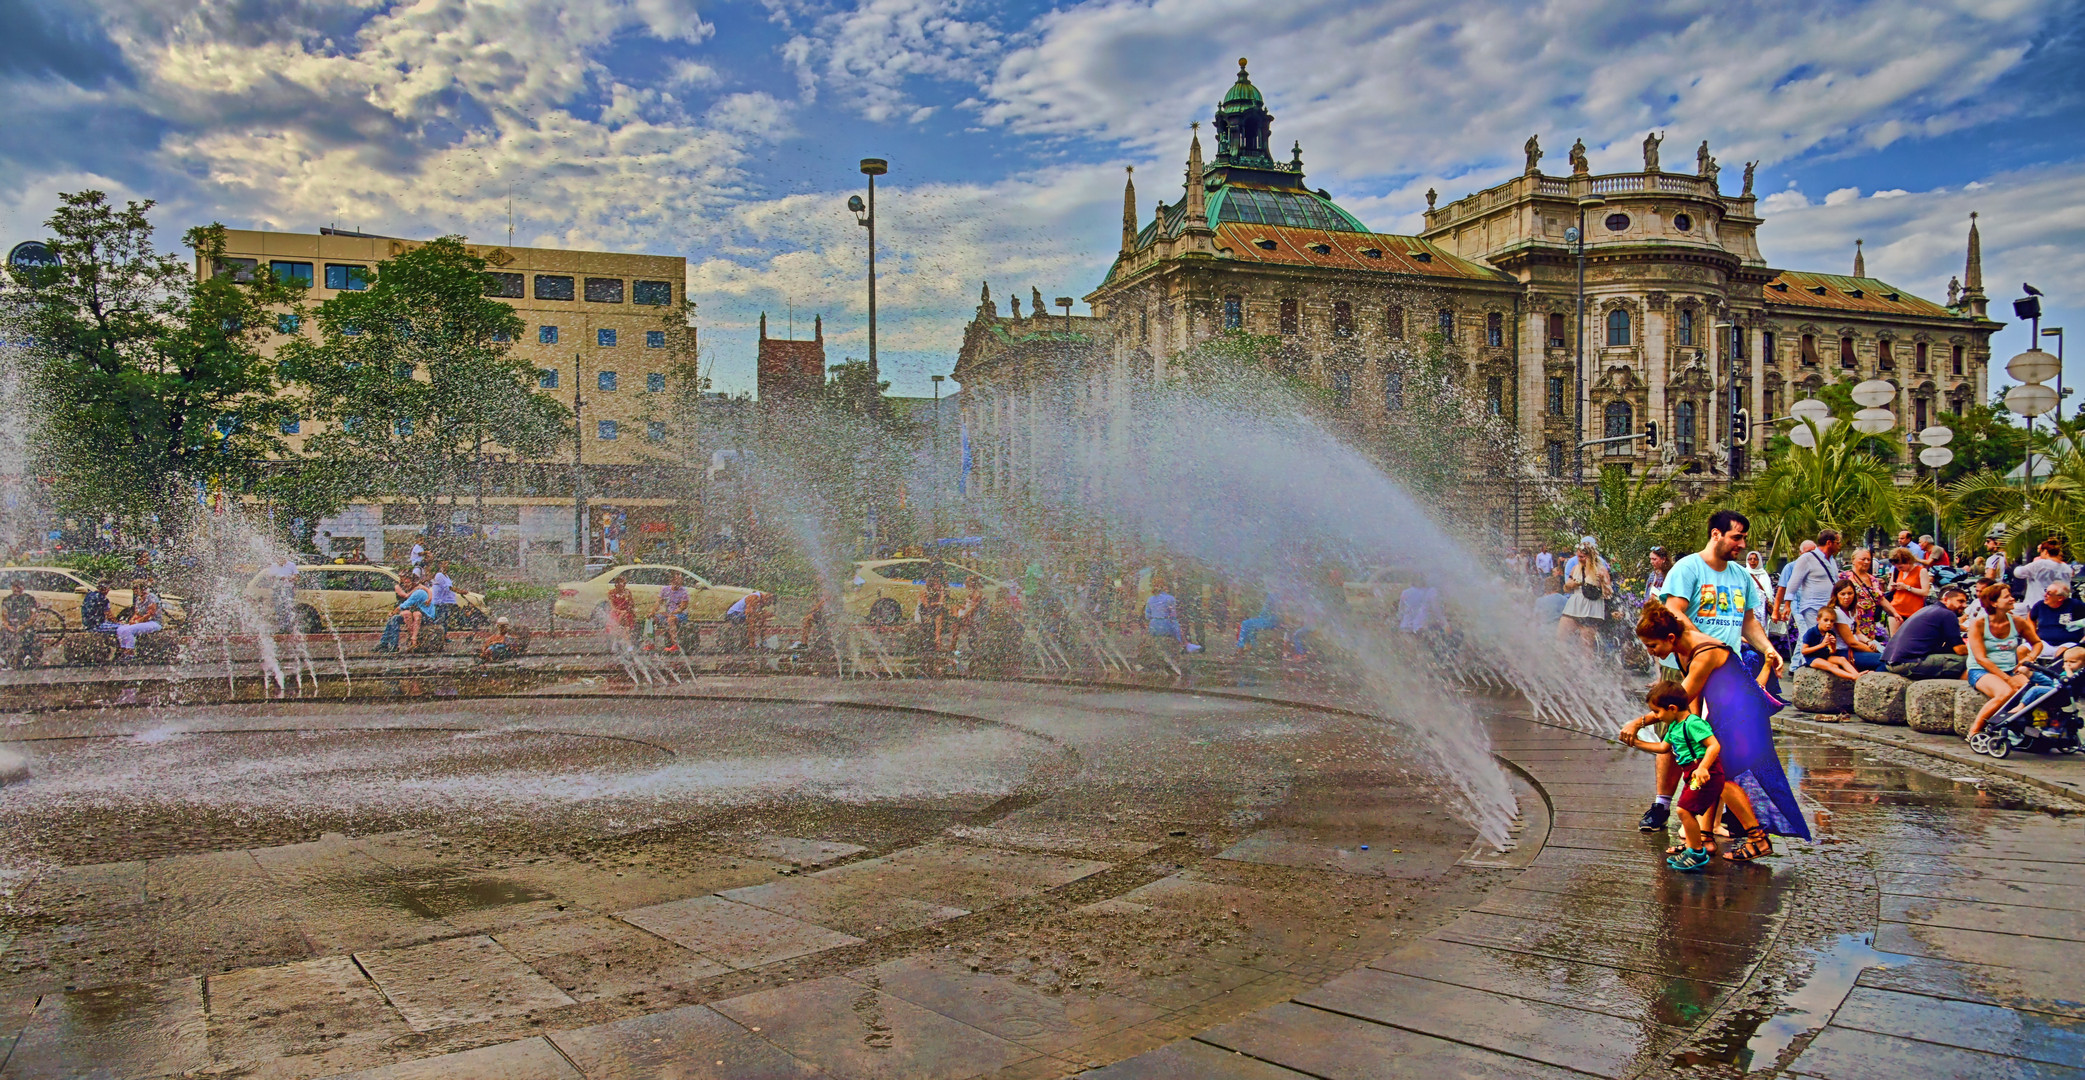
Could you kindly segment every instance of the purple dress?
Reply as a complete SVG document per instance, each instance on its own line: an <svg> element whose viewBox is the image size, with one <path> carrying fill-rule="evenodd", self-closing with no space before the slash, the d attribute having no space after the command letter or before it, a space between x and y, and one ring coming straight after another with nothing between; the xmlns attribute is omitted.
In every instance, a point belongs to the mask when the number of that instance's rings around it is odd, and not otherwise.
<svg viewBox="0 0 2085 1080"><path fill-rule="evenodd" d="M1774 748L1770 719L1777 708L1733 656L1710 673L1702 694L1707 719L1721 746L1719 762L1727 776L1747 792L1761 825L1770 833L1808 840L1812 837Z"/></svg>

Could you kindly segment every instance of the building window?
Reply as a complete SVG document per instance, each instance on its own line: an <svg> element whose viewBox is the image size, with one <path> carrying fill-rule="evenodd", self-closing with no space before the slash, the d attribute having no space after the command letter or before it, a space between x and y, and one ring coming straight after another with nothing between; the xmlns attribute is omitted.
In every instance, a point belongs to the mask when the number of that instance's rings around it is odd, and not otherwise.
<svg viewBox="0 0 2085 1080"><path fill-rule="evenodd" d="M1618 346L1627 346L1632 343L1630 317L1626 309L1616 308L1607 315L1607 345L1611 347Z"/></svg>
<svg viewBox="0 0 2085 1080"><path fill-rule="evenodd" d="M1771 364L1777 361L1775 333L1771 332L1763 332L1761 336L1762 344L1762 361L1766 364Z"/></svg>
<svg viewBox="0 0 2085 1080"><path fill-rule="evenodd" d="M1504 381L1503 377L1493 376L1487 379L1487 408L1488 414L1495 417L1503 414Z"/></svg>
<svg viewBox="0 0 2085 1080"><path fill-rule="evenodd" d="M1243 325L1242 310L1242 297L1234 295L1224 296L1223 303L1223 327L1226 331L1241 330Z"/></svg>
<svg viewBox="0 0 2085 1080"><path fill-rule="evenodd" d="M1344 368L1337 368L1332 373L1332 387L1335 403L1342 408L1352 406L1352 384L1353 380L1351 370Z"/></svg>
<svg viewBox="0 0 2085 1080"><path fill-rule="evenodd" d="M646 378L647 390L654 393L663 392L665 388L665 374L657 372L647 373Z"/></svg>
<svg viewBox="0 0 2085 1080"><path fill-rule="evenodd" d="M235 283L250 283L254 280L258 265L258 259L230 257L216 260L216 276L229 276Z"/></svg>
<svg viewBox="0 0 2085 1080"><path fill-rule="evenodd" d="M624 302L625 291L623 279L608 277L587 277L584 281L584 297L587 302L597 303L620 304Z"/></svg>
<svg viewBox="0 0 2085 1080"><path fill-rule="evenodd" d="M297 334L301 326L301 317L295 313L282 313L277 316L276 329L279 334L290 335Z"/></svg>
<svg viewBox="0 0 2085 1080"><path fill-rule="evenodd" d="M1842 336L1840 340L1839 358L1842 368L1851 369L1857 367L1857 362L1854 341L1852 337Z"/></svg>
<svg viewBox="0 0 2085 1080"><path fill-rule="evenodd" d="M1964 346L1957 345L1952 347L1951 354L1951 374L1957 376L1964 375Z"/></svg>
<svg viewBox="0 0 2085 1080"><path fill-rule="evenodd" d="M666 437L666 423L662 421L647 421L647 437L650 442L663 442Z"/></svg>
<svg viewBox="0 0 2085 1080"><path fill-rule="evenodd" d="M1631 405L1626 400L1612 400L1604 407L1604 435L1609 438L1633 434L1633 419ZM1626 442L1606 443L1605 452L1611 456L1633 455L1632 445Z"/></svg>
<svg viewBox="0 0 2085 1080"><path fill-rule="evenodd" d="M1565 470L1565 461L1564 444L1559 441L1551 440L1546 443L1547 473L1550 477L1563 477Z"/></svg>
<svg viewBox="0 0 2085 1080"><path fill-rule="evenodd" d="M1922 397L1914 398L1914 429L1922 429L1928 426L1929 412L1928 400Z"/></svg>
<svg viewBox="0 0 2085 1080"><path fill-rule="evenodd" d="M1387 412L1401 412L1404 408L1404 391L1402 373L1395 370L1386 373L1384 403Z"/></svg>
<svg viewBox="0 0 2085 1080"><path fill-rule="evenodd" d="M1678 313L1676 332L1677 344L1684 346L1693 346L1695 342L1695 320L1692 310L1683 308Z"/></svg>
<svg viewBox="0 0 2085 1080"><path fill-rule="evenodd" d="M1817 350L1815 336L1811 334L1802 334L1800 341L1800 362L1804 365L1813 366L1818 363Z"/></svg>
<svg viewBox="0 0 2085 1080"><path fill-rule="evenodd" d="M1567 381L1565 377L1552 375L1547 378L1546 410L1549 416L1565 416Z"/></svg>
<svg viewBox="0 0 2085 1080"><path fill-rule="evenodd" d="M1298 332L1300 322L1299 307L1298 301L1294 299L1284 299L1280 301L1279 316L1279 333L1286 335L1292 335Z"/></svg>
<svg viewBox="0 0 2085 1080"><path fill-rule="evenodd" d="M1917 342L1915 346L1915 369L1919 374L1927 373L1929 369L1929 344L1925 342Z"/></svg>
<svg viewBox="0 0 2085 1080"><path fill-rule="evenodd" d="M1762 394L1762 409L1767 418L1775 417L1775 400L1777 395L1775 389L1770 386L1763 389Z"/></svg>
<svg viewBox="0 0 2085 1080"><path fill-rule="evenodd" d="M1696 433L1696 411L1694 403L1689 401L1682 401L1675 404L1674 409L1673 439L1676 453L1683 457L1692 457L1695 451Z"/></svg>
<svg viewBox="0 0 2085 1080"><path fill-rule="evenodd" d="M635 304L657 306L672 304L673 289L671 281L639 280L633 283L632 299Z"/></svg>
<svg viewBox="0 0 2085 1080"><path fill-rule="evenodd" d="M1881 339L1878 343L1878 369L1884 371L1895 371L1892 341L1888 339Z"/></svg>
<svg viewBox="0 0 2085 1080"><path fill-rule="evenodd" d="M616 420L599 420L597 424L597 438L601 440L614 440L618 438L618 425Z"/></svg>
<svg viewBox="0 0 2085 1080"><path fill-rule="evenodd" d="M283 435L298 435L301 430L301 419L293 417L280 422L280 430Z"/></svg>
<svg viewBox="0 0 2085 1080"><path fill-rule="evenodd" d="M552 368L538 368L538 375L539 389L557 389L559 385L559 370Z"/></svg>
<svg viewBox="0 0 2085 1080"><path fill-rule="evenodd" d="M309 287L313 284L313 264L309 262L277 260L270 262L271 273L279 284Z"/></svg>
<svg viewBox="0 0 2085 1080"><path fill-rule="evenodd" d="M1337 338L1351 338L1354 334L1354 326L1351 303L1345 301L1335 301L1332 310L1332 333Z"/></svg>
<svg viewBox="0 0 2085 1080"><path fill-rule="evenodd" d="M537 300L571 301L575 296L575 281L572 276L539 274L534 276L534 295Z"/></svg>
<svg viewBox="0 0 2085 1080"><path fill-rule="evenodd" d="M326 288L334 290L361 291L367 288L367 266L355 264L326 264L324 280Z"/></svg>
<svg viewBox="0 0 2085 1080"><path fill-rule="evenodd" d="M606 348L617 346L617 330L610 328L599 328L597 332L597 347Z"/></svg>
<svg viewBox="0 0 2085 1080"><path fill-rule="evenodd" d="M1567 346L1566 333L1566 316L1561 313L1550 313L1547 318L1547 335L1549 348L1563 348Z"/></svg>
<svg viewBox="0 0 2085 1080"><path fill-rule="evenodd" d="M1486 345L1493 347L1503 346L1503 314L1498 312L1487 313L1486 322Z"/></svg>
<svg viewBox="0 0 2085 1080"><path fill-rule="evenodd" d="M666 344L666 336L664 331L658 330L646 331L646 338L645 343L647 348L664 348Z"/></svg>
<svg viewBox="0 0 2085 1080"><path fill-rule="evenodd" d="M1138 316L1137 339L1139 343L1148 343L1150 335L1150 314L1148 309L1139 309Z"/></svg>
<svg viewBox="0 0 2085 1080"><path fill-rule="evenodd" d="M1733 324L1730 328L1730 338L1729 345L1733 359L1745 359L1747 354L1746 349L1747 347L1745 328Z"/></svg>
<svg viewBox="0 0 2085 1080"><path fill-rule="evenodd" d="M524 277L521 273L499 272L487 272L483 295L490 297L519 299L525 297Z"/></svg>
<svg viewBox="0 0 2085 1080"><path fill-rule="evenodd" d="M356 433L359 427L361 418L358 416L344 416L341 421L341 428L343 432L350 434Z"/></svg>
<svg viewBox="0 0 2085 1080"><path fill-rule="evenodd" d="M1403 309L1399 306L1392 305L1387 310L1387 319L1386 323L1387 337L1392 340L1403 340L1405 336L1405 317Z"/></svg>
<svg viewBox="0 0 2085 1080"><path fill-rule="evenodd" d="M540 325L538 334L539 344L552 345L557 344L559 340L559 328L554 325Z"/></svg>
<svg viewBox="0 0 2085 1080"><path fill-rule="evenodd" d="M1443 309L1437 312L1437 320L1438 332L1444 342L1452 343L1455 339L1455 327L1454 312L1450 309Z"/></svg>
<svg viewBox="0 0 2085 1080"><path fill-rule="evenodd" d="M348 336L358 336L362 333L362 329L358 325L351 323L343 325L341 329L342 334Z"/></svg>
<svg viewBox="0 0 2085 1080"><path fill-rule="evenodd" d="M617 372L609 370L604 370L597 373L597 389L604 392L613 392L617 390Z"/></svg>

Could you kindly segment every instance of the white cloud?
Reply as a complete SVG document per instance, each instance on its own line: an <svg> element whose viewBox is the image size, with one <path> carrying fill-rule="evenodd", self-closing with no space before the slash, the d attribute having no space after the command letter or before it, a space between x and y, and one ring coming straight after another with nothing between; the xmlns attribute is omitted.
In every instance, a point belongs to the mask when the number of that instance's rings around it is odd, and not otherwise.
<svg viewBox="0 0 2085 1080"><path fill-rule="evenodd" d="M1000 34L987 23L961 17L968 6L963 0L860 0L852 8L818 18L812 28L791 39L782 52L785 60L793 67L807 96L828 89L842 107L878 122L907 116L916 124L931 114L912 101L906 82L917 77L972 85L983 80L1002 45Z"/></svg>
<svg viewBox="0 0 2085 1080"><path fill-rule="evenodd" d="M1769 217L1783 212L1803 208L1812 205L1811 201L1799 190L1792 186L1789 189L1771 194L1760 201L1760 211Z"/></svg>
<svg viewBox="0 0 2085 1080"><path fill-rule="evenodd" d="M1906 189L1898 188L1874 191L1869 198L1878 199L1887 199L1900 197L1909 193Z"/></svg>
<svg viewBox="0 0 2085 1080"><path fill-rule="evenodd" d="M1837 206L1852 202L1860 198L1861 193L1858 187L1848 187L1834 190L1827 194L1824 201L1826 206Z"/></svg>

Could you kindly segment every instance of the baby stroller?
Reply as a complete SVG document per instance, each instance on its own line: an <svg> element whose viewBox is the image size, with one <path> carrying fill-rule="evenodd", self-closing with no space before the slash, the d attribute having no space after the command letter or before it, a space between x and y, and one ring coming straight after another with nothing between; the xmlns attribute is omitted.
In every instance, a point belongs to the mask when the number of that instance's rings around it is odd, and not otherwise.
<svg viewBox="0 0 2085 1080"><path fill-rule="evenodd" d="M2046 753L2069 754L2079 751L2081 719L2078 712L2080 698L2085 696L2085 669L2065 673L2060 657L2030 665L2034 675L2027 686L2015 692L1987 722L1983 730L1970 740L1971 750L2002 759L2016 749Z"/></svg>

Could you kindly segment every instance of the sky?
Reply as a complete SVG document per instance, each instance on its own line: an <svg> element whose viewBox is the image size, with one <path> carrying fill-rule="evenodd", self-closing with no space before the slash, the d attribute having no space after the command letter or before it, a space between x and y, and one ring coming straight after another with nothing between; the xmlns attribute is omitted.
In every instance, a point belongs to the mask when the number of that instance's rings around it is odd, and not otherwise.
<svg viewBox="0 0 2085 1080"><path fill-rule="evenodd" d="M948 0L0 0L0 99L9 105L0 151L0 245L37 237L61 190L153 199L165 246L195 223L310 232L328 224L391 235L505 240L511 191L516 243L683 255L717 389L751 390L758 315L778 327L824 315L830 360L866 355L865 236L844 204L862 190L861 157L891 161L879 185L879 361L896 394L929 394L928 375L949 372L985 280L1004 311L1007 295L1082 296L1098 284L1118 246L1123 167L1135 167L1140 207L1178 197L1191 121L1207 121L1244 55L1276 118L1276 143L1299 141L1310 180L1379 232L1416 232L1429 187L1447 201L1517 174L1526 137L1538 133L1558 174L1573 138L1585 139L1595 172L1637 169L1645 131L1665 131L1669 161L1708 139L1732 188L1744 162L1757 160L1764 254L1775 267L1848 273L1857 236L1871 275L1936 300L1962 269L1968 214L1978 210L1994 317L2007 318L2024 281L2048 294L2051 326L2085 310L2085 0L1646 2L1642 0L1093 0L1055 5ZM2027 329L2011 324L1993 342L1998 362L2028 346Z"/></svg>

